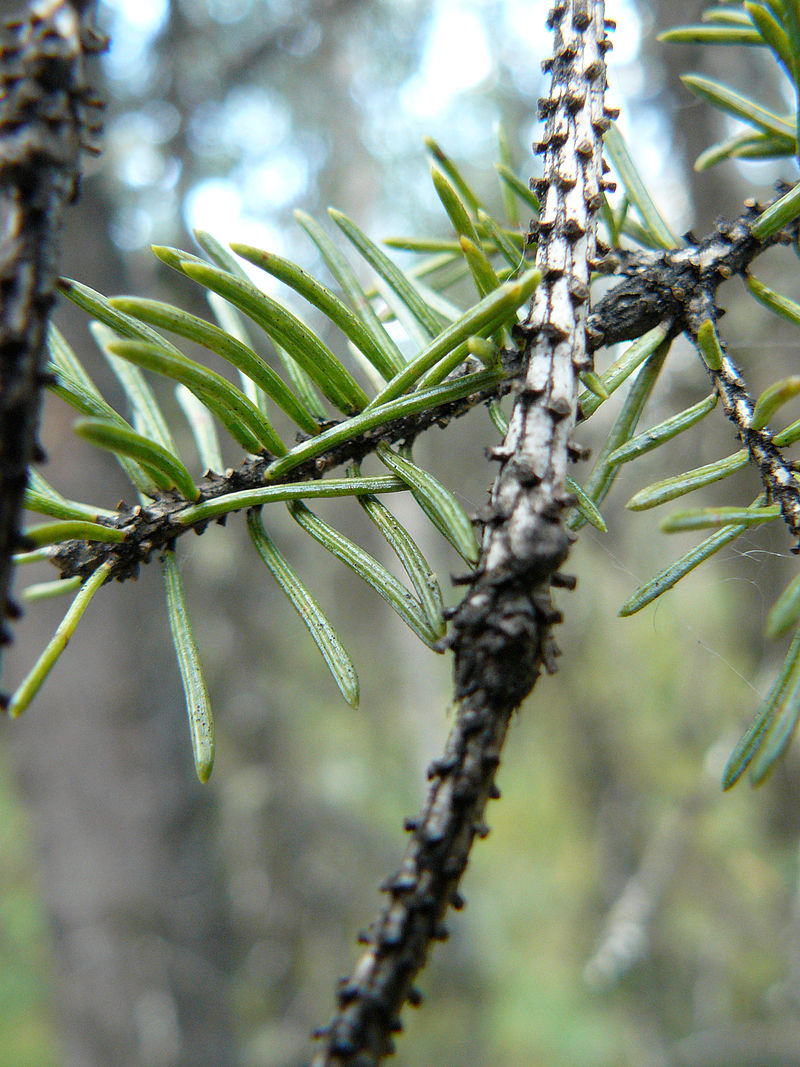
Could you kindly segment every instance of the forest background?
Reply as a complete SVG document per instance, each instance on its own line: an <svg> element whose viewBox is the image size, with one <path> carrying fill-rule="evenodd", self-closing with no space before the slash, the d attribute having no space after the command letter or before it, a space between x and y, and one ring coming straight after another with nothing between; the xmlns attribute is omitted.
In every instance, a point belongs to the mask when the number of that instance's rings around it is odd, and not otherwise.
<svg viewBox="0 0 800 1067"><path fill-rule="evenodd" d="M384 607L311 544L292 536L287 518L283 543L329 610L361 669L361 709L344 708L322 664L244 543L244 524L233 522L193 543L184 558L192 613L215 709L219 752L212 781L203 788L194 777L159 576L145 569L137 584L104 590L32 710L2 730L0 801L0 1063L295 1067L308 1057L308 1032L328 1017L335 980L355 958L355 934L377 910L377 886L401 855L401 819L418 809L426 765L440 750L448 727L449 660L423 650ZM794 1064L800 1041L800 868L798 862L797 753L791 753L760 791L719 792L720 770L781 658L763 639L765 614L792 572L787 535L771 528L742 538L656 606L629 620L616 615L631 590L691 543L657 534L656 519L624 512L625 501L641 484L726 454L734 438L721 419L637 465L636 484L622 478L604 507L608 536L585 528L569 562L580 578L560 635L564 664L515 721L499 778L504 800L490 808L491 837L475 849L463 889L469 903L423 977L423 1009L407 1016L398 1065L611 1065ZM377 238L399 233L448 233L430 181L422 137L433 136L493 203L498 201L495 126L503 121L520 178L530 177L548 4L334 0L286 4L244 0L118 0L100 7L114 44L100 67L109 104L105 154L90 169L64 241L63 272L107 293L137 292L175 301L177 285L146 249L151 242L191 247L191 227L268 248L313 267L313 248L291 218L295 206L319 216L334 203ZM757 52L659 45L658 31L697 18L701 3L619 1L606 12L618 22L608 79L638 165L673 228L704 233L718 213L736 214L745 195L769 196L782 167L733 163L696 176L691 161L728 128L678 82L689 68L743 86L774 77ZM791 331L737 294L721 290L732 357L744 366L754 392L794 366L798 345ZM472 510L482 504L490 478L483 449L496 438L484 411L420 442L419 453ZM111 462L74 440L67 408L48 400L44 426L48 478L70 497L92 500L115 479ZM687 350L660 385L647 423L702 398L708 386L695 356ZM58 602L28 611L7 661L8 685L20 678L64 611ZM440 574L460 569L409 508L402 514ZM82 316L63 307L57 320L82 355L92 348ZM199 299L186 284L179 294L184 307ZM769 253L758 274L770 281Z"/></svg>

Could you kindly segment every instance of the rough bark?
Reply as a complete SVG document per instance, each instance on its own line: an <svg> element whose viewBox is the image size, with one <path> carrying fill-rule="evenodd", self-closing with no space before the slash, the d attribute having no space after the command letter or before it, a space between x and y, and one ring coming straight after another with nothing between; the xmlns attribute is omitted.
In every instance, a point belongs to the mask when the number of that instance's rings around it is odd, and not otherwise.
<svg viewBox="0 0 800 1067"><path fill-rule="evenodd" d="M91 111L97 102L86 78L86 56L104 44L88 23L89 4L55 0L32 3L24 17L6 26L8 38L0 53L0 603L4 618L14 618L20 611L9 595L12 553L20 547L19 525L29 462L42 457L37 441L41 391L46 378L46 327L55 296L58 241L65 209L76 196L81 150L93 148ZM0 627L0 645L10 642L10 631Z"/></svg>
<svg viewBox="0 0 800 1067"><path fill-rule="evenodd" d="M571 430L576 414L578 372L590 365L585 329L591 265L595 259L595 216L602 200L602 134L610 122L604 110L606 38L602 3L571 2L555 4L548 19L555 36L550 95L540 105L547 129L537 149L544 157L537 263L543 274L525 326L525 373L518 389L506 439L494 456L501 464L484 521L482 556L466 597L454 614L451 644L455 652L457 713L444 756L429 769L432 785L420 816L406 824L412 838L399 871L383 887L390 897L380 917L364 938L367 946L351 977L338 989L339 1009L331 1024L319 1032L324 1042L313 1061L315 1067L370 1067L392 1051L391 1033L400 1028L399 1012L406 1001L419 1000L412 984L432 941L446 937L443 918L449 905L460 906L457 887L475 837L486 833L483 814L487 800L496 794L494 777L511 714L535 683L543 664L552 669L556 650L549 630L558 617L550 598L550 584L567 555L569 541L560 516L569 499L565 485Z"/></svg>

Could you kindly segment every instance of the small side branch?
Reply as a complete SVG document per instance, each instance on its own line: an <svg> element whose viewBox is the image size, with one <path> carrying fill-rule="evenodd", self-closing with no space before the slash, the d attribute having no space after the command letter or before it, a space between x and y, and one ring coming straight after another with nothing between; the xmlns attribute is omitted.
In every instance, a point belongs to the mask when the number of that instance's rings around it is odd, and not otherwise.
<svg viewBox="0 0 800 1067"><path fill-rule="evenodd" d="M754 402L737 367L727 354L724 342L719 339L722 355L720 367L709 372L727 417L734 425L742 442L748 450L750 459L758 470L768 499L779 504L784 521L796 540L800 539L800 490L791 462L786 459L774 442L772 432L766 427L753 427ZM697 334L698 322L710 321L716 325L713 306L706 309L706 313L695 312L685 332L700 351ZM800 552L800 544L796 543L792 550L795 554Z"/></svg>
<svg viewBox="0 0 800 1067"><path fill-rule="evenodd" d="M796 242L800 231L800 218L764 241L754 238L751 227L765 207L749 199L741 216L732 221L720 220L711 234L701 240L688 233L686 247L661 253L615 250L604 259L603 268L625 274L626 278L611 289L592 312L587 325L587 338L592 349L638 337L662 321L670 321L673 334L684 332L699 350L698 331L705 320L716 324L722 313L716 303L719 285L737 275L744 276L753 260L772 245ZM767 428L752 428L754 403L741 374L722 345L721 367L708 370L725 411L759 471L767 496L780 504L782 515L795 540L800 538L800 491L789 461L783 457Z"/></svg>
<svg viewBox="0 0 800 1067"><path fill-rule="evenodd" d="M89 113L96 103L85 77L85 57L104 43L83 21L87 3L71 3L66 0L41 0L30 5L27 16L7 26L8 39L0 51L0 617L13 618L20 612L9 596L12 553L20 548L19 523L29 463L43 457L37 442L41 392L47 359L45 336L49 314L55 298L57 248L64 210L76 194L81 150L94 148ZM0 625L0 644L8 643L11 635L5 625Z"/></svg>
<svg viewBox="0 0 800 1067"><path fill-rule="evenodd" d="M126 532L125 540L117 544L81 541L65 541L52 551L51 560L64 578L76 576L86 579L103 563L112 562L111 577L118 581L136 579L140 565L190 531L201 535L208 526L209 519L184 524L179 521L179 514L194 503L215 501L235 493L264 486L316 480L342 464L362 459L376 451L379 444L410 443L433 426L442 427L481 404L501 397L510 392L522 369L520 351L510 349L502 352L504 376L499 382L496 375L486 375L490 382L458 399L430 407L419 413L392 420L319 453L278 478L268 479L266 473L272 460L267 456L247 459L237 468L218 474L206 471L206 478L197 484L200 494L197 502L188 501L175 492L165 493L146 507L119 505L119 517L112 525ZM466 375L461 371L447 380L453 383ZM216 521L224 523L227 515Z"/></svg>

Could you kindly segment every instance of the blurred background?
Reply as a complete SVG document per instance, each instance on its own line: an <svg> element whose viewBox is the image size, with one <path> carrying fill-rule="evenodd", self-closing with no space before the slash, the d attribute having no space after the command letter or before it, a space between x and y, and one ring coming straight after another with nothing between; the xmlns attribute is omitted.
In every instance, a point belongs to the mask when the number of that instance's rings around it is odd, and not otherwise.
<svg viewBox="0 0 800 1067"><path fill-rule="evenodd" d="M441 750L448 727L450 663L425 649L383 605L277 511L267 525L335 622L361 673L361 708L347 709L297 620L250 547L239 519L178 547L217 724L217 764L208 787L194 778L183 700L157 568L99 594L44 689L21 721L3 724L0 754L0 1062L8 1067L300 1067L309 1057L309 1031L331 1015L335 981L357 958L355 938L380 907L378 884L398 864L404 845L401 822L422 804L426 764ZM795 566L784 528L743 536L657 604L629 620L616 613L633 588L694 543L658 533L659 515L625 513L624 502L642 485L734 451L733 431L719 414L622 474L603 509L610 533L584 529L567 568L580 575L577 592L562 595L561 672L542 681L512 727L499 777L504 799L489 808L490 840L477 845L463 886L468 903L422 977L423 1007L407 1014L396 1062L404 1067L800 1065L800 762L795 749L761 790L719 791L723 763L772 680L786 649L762 639L765 615ZM109 102L104 156L92 163L63 241L63 271L106 293L137 292L205 312L196 291L170 274L147 250L151 242L192 248L191 228L269 248L320 272L313 247L291 217L297 206L319 217L334 203L377 238L400 233L447 235L421 140L433 135L491 204L498 205L495 126L506 125L520 178L528 180L548 3L517 0L117 0L99 5L113 44L95 74ZM674 229L704 232L719 212L736 213L745 195L765 196L791 166L728 165L698 177L691 161L729 128L679 86L678 73L693 68L743 88L758 83L778 107L789 107L775 74L755 51L658 46L658 30L699 16L697 2L610 0L606 13L618 21L610 72L613 98L643 174ZM731 348L755 393L797 364L798 337L748 299L738 281L721 290ZM66 496L110 506L130 491L111 460L72 438L72 412L48 399L43 437L51 459L43 473ZM492 475L483 454L496 435L484 409L418 443L417 453L472 510L483 502ZM677 346L641 424L644 428L707 394L708 383L694 355ZM7 688L26 673L66 609L59 600L30 607L5 662ZM64 306L57 321L110 398L122 402L77 312ZM442 576L464 569L410 504L391 502ZM755 273L798 298L794 258L782 251L760 260ZM381 544L344 503L323 512L380 556ZM750 502L758 488L746 471L704 501ZM580 435L591 446L618 408L611 402ZM180 421L169 388L163 404Z"/></svg>

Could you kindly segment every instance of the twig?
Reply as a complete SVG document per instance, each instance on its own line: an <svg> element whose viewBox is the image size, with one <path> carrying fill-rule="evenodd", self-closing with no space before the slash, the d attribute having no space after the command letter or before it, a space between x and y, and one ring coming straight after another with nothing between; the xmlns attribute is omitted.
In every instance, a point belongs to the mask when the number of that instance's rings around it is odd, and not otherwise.
<svg viewBox="0 0 800 1067"><path fill-rule="evenodd" d="M458 711L444 756L431 767L432 786L420 817L406 824L412 836L399 872L384 887L390 899L366 938L368 944L351 977L339 989L339 1010L330 1025L320 1032L324 1045L313 1060L314 1067L370 1067L392 1050L391 1032L400 1029L399 1012L406 1000L418 998L412 982L425 961L431 941L447 936L442 921L448 905L461 903L456 889L474 838L487 832L482 817L487 800L496 795L494 776L511 713L534 684L543 664L552 668L555 650L549 630L558 617L550 602L550 583L568 553L568 538L559 518L569 499L565 489L570 429L575 419L578 372L589 364L585 333L590 264L595 258L595 215L601 204L602 134L608 123L603 104L605 81L603 4L572 1L554 6L548 23L556 31L551 90L541 109L547 120L545 136L537 148L544 156L544 182L537 263L544 279L534 298L527 326L526 362L505 441L494 454L501 464L485 519L481 563L468 579L471 589L452 617Z"/></svg>
<svg viewBox="0 0 800 1067"><path fill-rule="evenodd" d="M753 237L750 227L765 207L749 199L742 215L729 223L720 219L714 231L701 241L687 233L687 247L661 253L615 251L606 256L605 269L620 270L629 276L609 291L590 315L586 333L592 348L638 337L658 323L669 322L673 335L684 331L699 350L698 331L703 322L710 320L715 326L721 314L716 302L719 285L736 275L745 275L754 258L773 245L795 242L800 231L799 218L763 242ZM738 368L726 353L723 342L721 367L708 370L727 417L731 420L758 470L769 498L779 503L784 520L795 539L800 538L800 491L789 461L785 460L767 428L752 428L754 403Z"/></svg>
<svg viewBox="0 0 800 1067"><path fill-rule="evenodd" d="M510 392L521 368L520 351L509 349L503 352L504 379L498 381L496 375L486 374L487 383L462 398L429 408L420 413L392 420L342 443L293 468L282 476L267 480L265 476L271 457L252 458L220 475L208 472L206 478L198 484L200 495L198 502L212 501L236 492L272 485L315 480L336 467L372 454L380 443L413 442L416 437L433 426L442 427L481 404ZM114 544L80 541L62 542L52 553L50 559L65 578L77 575L85 579L102 563L113 561L112 577L118 581L136 578L140 564L149 562L151 556L191 530L201 535L208 526L208 519L185 524L178 521L179 514L193 503L174 492L161 495L145 508L119 505L120 514L116 521L108 524L126 531L125 541ZM449 381L464 375L463 371Z"/></svg>

